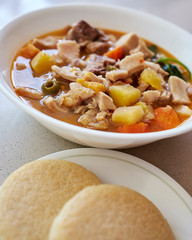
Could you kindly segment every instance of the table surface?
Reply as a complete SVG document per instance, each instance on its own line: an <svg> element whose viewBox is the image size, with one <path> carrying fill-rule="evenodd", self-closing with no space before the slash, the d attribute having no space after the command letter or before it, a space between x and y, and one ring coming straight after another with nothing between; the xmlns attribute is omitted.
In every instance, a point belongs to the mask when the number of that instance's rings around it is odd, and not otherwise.
<svg viewBox="0 0 192 240"><path fill-rule="evenodd" d="M0 92L0 179L0 186L10 173L24 164L43 156L51 153L67 149L78 148L85 147L80 145L70 142L56 135L48 130L27 114L12 103ZM138 157L154 165L162 170L174 179L192 196L192 148L191 146L192 132L183 135L160 141L140 147L128 149L118 150ZM107 0L97 0L97 3L102 3L113 4L133 8L159 16L172 22L180 26L190 32L192 32L192 17L191 13L192 5L192 0ZM0 0L0 28L13 18L19 15L32 10L52 5L75 2L81 1L41 0L36 1L30 0ZM83 0L83 2L92 2Z"/></svg>

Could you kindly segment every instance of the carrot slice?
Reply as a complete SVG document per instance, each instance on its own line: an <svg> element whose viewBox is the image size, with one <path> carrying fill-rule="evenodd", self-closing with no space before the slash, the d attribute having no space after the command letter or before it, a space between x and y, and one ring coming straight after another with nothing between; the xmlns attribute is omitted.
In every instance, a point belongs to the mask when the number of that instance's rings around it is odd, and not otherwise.
<svg viewBox="0 0 192 240"><path fill-rule="evenodd" d="M106 53L105 55L110 58L117 60L122 58L123 56L123 52L121 47L116 47L116 48Z"/></svg>
<svg viewBox="0 0 192 240"><path fill-rule="evenodd" d="M170 105L166 107L160 107L154 110L155 118L154 122L153 120L153 125L155 124L163 130L171 129L179 125L180 123L180 121L177 114Z"/></svg>
<svg viewBox="0 0 192 240"><path fill-rule="evenodd" d="M28 59L30 59L34 57L39 51L40 53L40 50L33 45L34 44L29 43L23 47L19 52L19 56L20 55Z"/></svg>
<svg viewBox="0 0 192 240"><path fill-rule="evenodd" d="M149 132L149 127L147 123L141 122L139 123L138 123L131 125L123 125L117 128L117 131L123 133L144 133Z"/></svg>

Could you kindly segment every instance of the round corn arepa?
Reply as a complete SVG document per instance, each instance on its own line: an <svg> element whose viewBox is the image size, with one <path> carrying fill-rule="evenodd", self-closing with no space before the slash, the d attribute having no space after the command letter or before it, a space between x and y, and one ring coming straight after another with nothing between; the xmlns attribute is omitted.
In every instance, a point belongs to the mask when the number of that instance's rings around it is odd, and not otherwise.
<svg viewBox="0 0 192 240"><path fill-rule="evenodd" d="M87 186L101 184L100 180L91 172L79 165L74 163L62 160L36 160L20 168L11 174L3 184L0 193L0 240L47 240L48 238L50 227L54 218L59 212L65 203L78 192Z"/></svg>
<svg viewBox="0 0 192 240"><path fill-rule="evenodd" d="M171 240L175 239L171 229L167 222L155 205L145 197L137 192L126 187L106 184L95 186L91 186L84 189L77 194L67 202L53 222L50 232L49 240L83 240L87 239L96 240L129 240L127 239L136 240Z"/></svg>

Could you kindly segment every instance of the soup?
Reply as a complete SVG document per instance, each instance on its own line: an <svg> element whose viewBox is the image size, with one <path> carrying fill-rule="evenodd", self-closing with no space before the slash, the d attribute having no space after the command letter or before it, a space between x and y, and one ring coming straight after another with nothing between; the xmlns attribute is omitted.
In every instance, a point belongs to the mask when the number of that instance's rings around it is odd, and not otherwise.
<svg viewBox="0 0 192 240"><path fill-rule="evenodd" d="M163 49L131 32L127 33L112 30L95 28L86 22L82 20L70 26L35 38L30 41L18 51L12 65L11 74L12 84L17 95L28 104L40 111L54 118L76 125L97 130L126 133L137 133L159 131L170 129L178 126L186 119L190 117L192 113L191 106L192 88L191 81L191 74L188 68L169 53Z"/></svg>

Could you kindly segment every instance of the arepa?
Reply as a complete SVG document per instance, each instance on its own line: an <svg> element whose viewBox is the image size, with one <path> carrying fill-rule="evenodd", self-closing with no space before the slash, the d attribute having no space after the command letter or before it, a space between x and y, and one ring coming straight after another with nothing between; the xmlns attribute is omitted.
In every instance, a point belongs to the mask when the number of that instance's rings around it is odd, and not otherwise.
<svg viewBox="0 0 192 240"><path fill-rule="evenodd" d="M76 194L73 198L68 201L55 219L51 228L50 233L49 240L85 240L89 239L94 240L168 240L173 240L175 239L171 229L166 220L154 204L145 197L137 192L126 187L113 185L104 184L102 185L88 187Z"/></svg>
<svg viewBox="0 0 192 240"><path fill-rule="evenodd" d="M47 240L48 238L49 230L53 220L66 202L78 192L87 186L99 184L101 183L99 179L91 172L90 172L80 165L70 162L62 160L37 160L23 166L9 176L2 186L0 193L0 240Z"/></svg>

